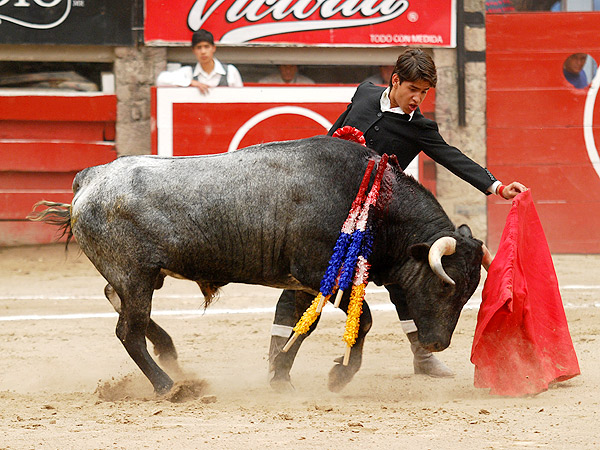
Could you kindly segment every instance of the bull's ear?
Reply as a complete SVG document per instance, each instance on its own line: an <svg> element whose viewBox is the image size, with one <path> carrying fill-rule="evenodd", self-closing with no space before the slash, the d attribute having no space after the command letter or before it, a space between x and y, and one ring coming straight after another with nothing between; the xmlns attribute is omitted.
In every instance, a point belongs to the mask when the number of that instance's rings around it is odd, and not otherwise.
<svg viewBox="0 0 600 450"><path fill-rule="evenodd" d="M412 258L418 261L423 262L427 262L430 249L430 245L426 243L420 243L418 244L414 244L409 247L409 253Z"/></svg>
<svg viewBox="0 0 600 450"><path fill-rule="evenodd" d="M468 225L464 224L461 224L457 229L457 233L466 238L473 238L471 230Z"/></svg>

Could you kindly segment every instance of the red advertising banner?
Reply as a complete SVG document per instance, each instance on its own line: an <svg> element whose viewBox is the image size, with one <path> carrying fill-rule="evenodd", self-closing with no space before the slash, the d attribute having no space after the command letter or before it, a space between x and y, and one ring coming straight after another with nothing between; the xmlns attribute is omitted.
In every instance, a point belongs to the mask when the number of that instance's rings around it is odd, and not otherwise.
<svg viewBox="0 0 600 450"><path fill-rule="evenodd" d="M302 45L355 46L417 45L424 47L455 47L455 0L438 0L434 2L423 0L188 0L175 2L164 0L146 0L145 42L149 44L189 44L192 32L204 28L213 33L215 40L222 44L242 45L247 44L298 44Z"/></svg>

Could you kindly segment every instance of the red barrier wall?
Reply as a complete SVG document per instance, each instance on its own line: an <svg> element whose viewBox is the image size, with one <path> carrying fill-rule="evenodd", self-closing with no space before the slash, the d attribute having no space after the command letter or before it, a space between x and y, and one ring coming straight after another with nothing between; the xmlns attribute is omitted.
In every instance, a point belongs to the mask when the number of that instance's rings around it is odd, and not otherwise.
<svg viewBox="0 0 600 450"><path fill-rule="evenodd" d="M71 183L76 173L83 168L108 162L116 158L115 145L116 95L73 96L21 95L0 95L0 246L28 244L49 243L56 240L56 227L29 222L25 218L35 203L41 200L47 200L70 203L72 199Z"/></svg>
<svg viewBox="0 0 600 450"><path fill-rule="evenodd" d="M600 63L600 41L597 34L600 29L600 13L540 13L488 15L486 19L487 47L487 166L503 183L518 180L530 187L551 251L555 253L600 253L600 166L593 167L592 159L600 145L600 99L593 104L595 90L575 88L564 79L562 69L564 60L573 53L587 53ZM488 246L496 250L510 206L508 202L499 200L496 195L488 198ZM585 140L584 113L587 114L588 130L596 144Z"/></svg>

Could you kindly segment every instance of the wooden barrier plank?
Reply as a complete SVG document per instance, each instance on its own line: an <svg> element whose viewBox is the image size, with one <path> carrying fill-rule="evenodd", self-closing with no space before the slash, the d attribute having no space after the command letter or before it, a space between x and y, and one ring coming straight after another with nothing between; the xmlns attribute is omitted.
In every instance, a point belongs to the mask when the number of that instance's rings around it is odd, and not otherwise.
<svg viewBox="0 0 600 450"><path fill-rule="evenodd" d="M53 121L109 122L116 121L116 95L79 95L75 96L41 95L0 95L0 116L2 120Z"/></svg>
<svg viewBox="0 0 600 450"><path fill-rule="evenodd" d="M26 220L26 216L32 211L33 205L39 201L44 200L66 203L71 203L73 196L71 189L62 191L56 189L54 192L38 191L12 192L0 191L0 220Z"/></svg>
<svg viewBox="0 0 600 450"><path fill-rule="evenodd" d="M111 161L117 158L114 143L51 142L12 142L0 141L0 171L39 171L56 172L77 171L89 166L103 164Z"/></svg>
<svg viewBox="0 0 600 450"><path fill-rule="evenodd" d="M4 140L17 139L44 140L99 141L114 141L115 137L115 122L108 122L54 121L48 121L26 120L21 121L7 120L0 120L0 139Z"/></svg>
<svg viewBox="0 0 600 450"><path fill-rule="evenodd" d="M46 224L27 221L0 221L0 247L5 246L16 246L42 244L46 244L60 242L64 242L66 238L59 239L60 235L57 228Z"/></svg>
<svg viewBox="0 0 600 450"><path fill-rule="evenodd" d="M535 192L533 192L535 204L551 253L600 253L600 240L597 233L589 233L590 224L600 223L600 212L597 207L597 203L562 203L558 204L546 203L541 203L535 200ZM510 201L505 204L499 205L489 208L488 223L488 240L487 244L493 253L497 250L506 219L510 208ZM588 214L580 214L583 209Z"/></svg>
<svg viewBox="0 0 600 450"><path fill-rule="evenodd" d="M549 51L571 51L575 48L592 51L600 49L600 42L598 38L598 31L600 24L600 20L597 12L562 13L550 12L544 12L532 13L520 14L486 14L486 51L487 55L495 53L520 53L536 55ZM516 70L512 66L510 70Z"/></svg>
<svg viewBox="0 0 600 450"><path fill-rule="evenodd" d="M583 251L600 252L600 229L596 226L600 221L600 180L589 163L578 166L567 166L559 164L553 166L527 165L513 162L488 168L499 178L504 181L516 179L521 181L531 189L533 198L551 250L558 253L579 253ZM503 201L491 195L488 199L488 243L492 251L496 251L510 206L510 202Z"/></svg>
<svg viewBox="0 0 600 450"><path fill-rule="evenodd" d="M505 182L509 180L520 180L531 189L535 201L558 204L566 202L575 203L600 202L600 181L591 164L571 165L565 165L558 163L554 165L524 165L519 162L513 162L489 166L490 170L501 180ZM600 238L600 228L590 224L590 232L597 233ZM504 202L497 197L500 204ZM581 214L588 214L585 210ZM571 219L566 216L565 221ZM495 206L494 202L490 206Z"/></svg>
<svg viewBox="0 0 600 450"><path fill-rule="evenodd" d="M487 86L490 91L523 90L531 91L532 87L532 80L534 80L536 89L553 89L558 87L576 90L565 78L563 74L563 62L574 52L570 51L533 53L525 55L521 53L501 53L497 54L493 53L486 56L486 63L493 65L500 65L504 67L512 67L514 70L498 71L493 71L487 75Z"/></svg>
<svg viewBox="0 0 600 450"><path fill-rule="evenodd" d="M174 154L179 155L204 154L217 153L227 151L226 147L233 139L237 129L232 129L231 122L228 117L232 110L231 105L227 108L215 108L215 104L175 104L173 108L173 136ZM296 114L285 114L267 118L260 122L260 126L250 128L240 143L239 148L260 143L282 140L282 135L287 140L326 134L328 130L312 119ZM236 122L242 125L256 116L257 112L257 104L235 104ZM309 103L301 105L308 109L318 106L320 112L332 123L344 109L338 105L326 105ZM290 106L286 103L267 103L259 105L259 109L268 110L273 108ZM222 146L215 148L212 142L220 142Z"/></svg>
<svg viewBox="0 0 600 450"><path fill-rule="evenodd" d="M25 190L52 191L56 189L65 190L70 190L77 171L61 172L20 172L0 171L0 191L19 190Z"/></svg>
<svg viewBox="0 0 600 450"><path fill-rule="evenodd" d="M489 91L487 99L487 109L488 127L493 128L531 128L552 127L583 127L583 112L586 99L587 90L563 88L551 89L532 89L525 91Z"/></svg>
<svg viewBox="0 0 600 450"><path fill-rule="evenodd" d="M585 147L582 127L553 127L517 128L511 129L507 127L497 128L487 127L487 141L488 147L496 150L487 154L487 166L495 166L518 161L522 165L552 165L556 164L575 165L589 164L589 158ZM597 126L593 127L593 131L596 138L596 142L600 142L600 120Z"/></svg>

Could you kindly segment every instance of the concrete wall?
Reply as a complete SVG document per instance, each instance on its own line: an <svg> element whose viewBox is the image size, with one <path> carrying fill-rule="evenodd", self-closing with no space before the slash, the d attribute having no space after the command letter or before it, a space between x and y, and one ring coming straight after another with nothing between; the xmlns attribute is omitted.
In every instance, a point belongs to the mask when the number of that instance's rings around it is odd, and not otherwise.
<svg viewBox="0 0 600 450"><path fill-rule="evenodd" d="M436 91L436 118L442 135L449 144L459 148L462 152L481 165L486 167L486 71L485 62L467 62L465 67L466 89L466 126L460 128L459 121L457 82L458 75L455 49L435 49L434 58L438 71L438 83ZM456 225L464 223L468 224L477 238L485 240L487 232L486 196L438 164L437 169L437 198ZM465 46L467 51L485 51L485 28L465 26ZM484 13L484 2L479 0L467 1L465 3L465 11ZM513 180L502 180L506 182Z"/></svg>
<svg viewBox="0 0 600 450"><path fill-rule="evenodd" d="M137 48L115 48L114 72L116 85L117 105L116 143L118 155L149 154L151 150L151 88L154 84L158 74L166 68L166 48L141 47Z"/></svg>

